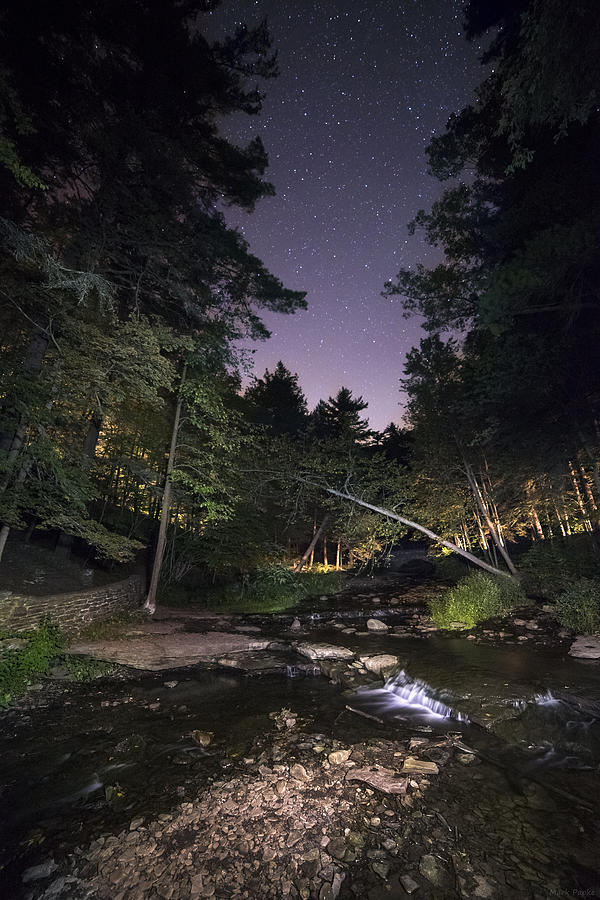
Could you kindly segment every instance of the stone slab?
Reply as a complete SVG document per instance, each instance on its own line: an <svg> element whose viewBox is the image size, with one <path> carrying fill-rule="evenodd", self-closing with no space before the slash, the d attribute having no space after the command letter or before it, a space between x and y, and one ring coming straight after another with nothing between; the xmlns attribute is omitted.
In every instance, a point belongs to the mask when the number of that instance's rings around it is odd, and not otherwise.
<svg viewBox="0 0 600 900"><path fill-rule="evenodd" d="M213 631L205 633L194 633L158 634L121 641L98 641L71 645L69 652L146 670L160 671L202 663L216 662L219 658L229 654L257 650L265 650L271 642L269 638L258 638L248 635Z"/></svg>

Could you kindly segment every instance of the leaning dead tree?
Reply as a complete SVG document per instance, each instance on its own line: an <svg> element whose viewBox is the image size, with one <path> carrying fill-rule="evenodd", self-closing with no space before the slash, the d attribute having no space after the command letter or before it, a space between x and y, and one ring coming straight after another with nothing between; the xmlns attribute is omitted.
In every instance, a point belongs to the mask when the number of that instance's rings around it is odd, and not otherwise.
<svg viewBox="0 0 600 900"><path fill-rule="evenodd" d="M519 579L516 569L510 573L495 567L485 562L475 555L453 543L444 539L426 527L404 517L392 511L369 503L349 493L318 484L303 478L297 477L297 480L323 490L332 495L361 506L381 515L401 523L424 534L433 541L465 558L475 565L495 575Z"/></svg>

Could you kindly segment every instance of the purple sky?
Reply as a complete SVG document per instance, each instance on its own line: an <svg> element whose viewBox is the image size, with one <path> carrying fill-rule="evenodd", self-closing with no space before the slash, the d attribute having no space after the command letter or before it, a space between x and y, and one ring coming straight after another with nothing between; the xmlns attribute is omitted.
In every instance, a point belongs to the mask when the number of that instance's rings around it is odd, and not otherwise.
<svg viewBox="0 0 600 900"><path fill-rule="evenodd" d="M273 314L263 317L273 336L263 344L254 345L254 373L260 376L280 359L298 376L311 408L344 385L368 401L371 426L380 429L403 415L399 387L405 354L422 336L417 319L403 319L400 298L381 298L384 283L402 267L432 260L432 252L418 236L409 237L406 226L419 208L428 208L443 188L427 174L425 149L432 135L443 130L449 115L469 102L483 74L478 59L481 46L469 44L462 35L462 0L236 0L226 0L211 20L216 34L242 20L251 26L266 15L279 60L280 77L263 85L266 97L260 118L241 117L227 124L228 135L243 143L259 132L270 157L268 177L276 186L277 196L262 201L252 215L237 213L229 219L242 230L253 251L287 287L307 290L308 310L289 317Z"/></svg>

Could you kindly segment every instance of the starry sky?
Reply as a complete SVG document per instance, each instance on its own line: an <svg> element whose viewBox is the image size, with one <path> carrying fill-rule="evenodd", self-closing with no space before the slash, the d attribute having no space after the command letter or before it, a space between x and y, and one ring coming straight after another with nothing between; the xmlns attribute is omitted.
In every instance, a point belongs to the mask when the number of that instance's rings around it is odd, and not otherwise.
<svg viewBox="0 0 600 900"><path fill-rule="evenodd" d="M254 375L262 376L266 367L272 370L280 358L298 376L310 409L344 385L369 402L366 412L372 427L382 430L391 421L402 422L402 397L399 386L405 355L423 336L418 319L403 319L401 298L382 298L383 285L403 267L434 262L436 251L426 246L418 235L409 237L406 225L420 208L428 208L444 188L427 173L425 149L433 134L442 132L450 114L472 100L473 90L482 79L479 44L469 44L462 34L462 0L226 0L211 18L210 31L217 37L241 20L252 26L266 16L279 61L280 77L261 86L266 94L261 117L240 117L225 124L227 136L242 144L259 133L269 155L268 179L274 183L277 196L262 200L253 214L231 213L228 220L242 231L254 253L290 288L307 290L308 309L291 316L268 314L262 317L273 336L266 342L253 345Z"/></svg>

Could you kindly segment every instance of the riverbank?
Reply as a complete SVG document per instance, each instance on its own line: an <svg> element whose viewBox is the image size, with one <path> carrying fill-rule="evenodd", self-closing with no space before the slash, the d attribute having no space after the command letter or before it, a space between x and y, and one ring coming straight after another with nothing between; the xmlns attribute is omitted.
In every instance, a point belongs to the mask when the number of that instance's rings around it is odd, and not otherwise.
<svg viewBox="0 0 600 900"><path fill-rule="evenodd" d="M154 622L133 624L119 651L127 655L140 639L152 645L167 639L209 649L202 664L176 668L119 668L113 677L82 685L50 679L4 715L0 743L8 834L2 876L6 896L36 900L94 898L115 900L202 897L229 898L347 898L544 897L600 888L600 874L596 857L597 825L591 810L597 796L599 678L597 664L568 658L569 636L560 633L546 612L534 606L460 636L442 635L432 626L413 593L389 587L366 590L332 610L329 600L286 616L240 618L166 609ZM383 677L401 667L405 675L383 689Z"/></svg>
<svg viewBox="0 0 600 900"><path fill-rule="evenodd" d="M58 861L52 857L23 873L24 895L29 900L88 897L103 900L186 900L190 898L298 898L326 900L340 896L382 900L387 897L547 897L572 887L574 858L580 867L579 884L592 884L581 873L594 865L592 851L581 843L582 811L570 809L533 781L522 786L520 793L507 796L502 774L484 764L452 735L432 739L422 735L401 742L376 737L356 743L341 742L314 732L289 709L276 713L273 733L256 738L249 754L199 792L188 790L173 811L152 818L136 817L118 833L103 833ZM452 786L460 778L461 797Z"/></svg>

